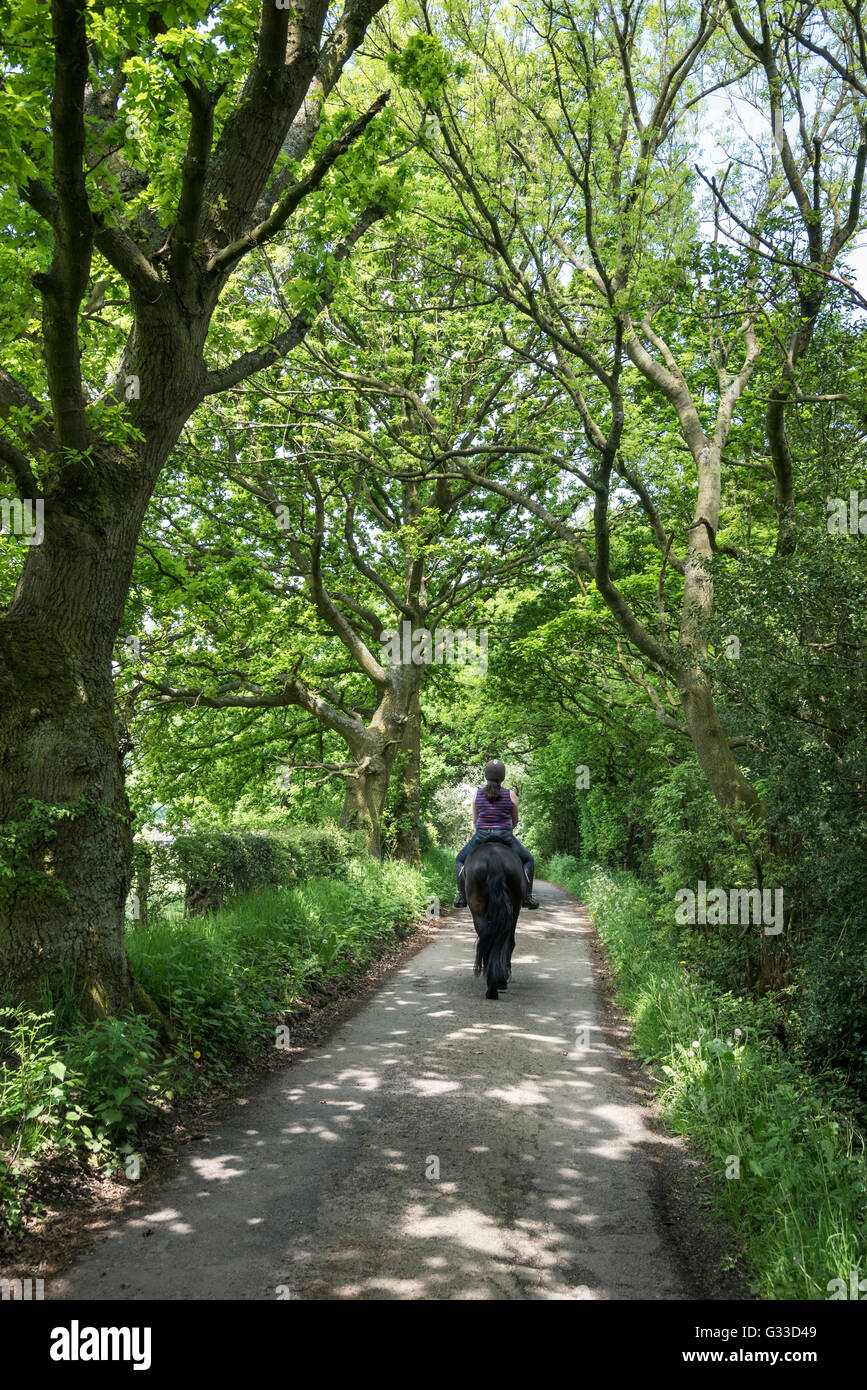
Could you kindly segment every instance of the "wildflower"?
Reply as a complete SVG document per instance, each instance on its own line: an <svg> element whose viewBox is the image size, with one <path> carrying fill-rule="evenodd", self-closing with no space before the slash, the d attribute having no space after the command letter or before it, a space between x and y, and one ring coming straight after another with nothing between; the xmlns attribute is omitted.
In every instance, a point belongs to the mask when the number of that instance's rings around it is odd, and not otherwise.
<svg viewBox="0 0 867 1390"><path fill-rule="evenodd" d="M737 1040L743 1037L742 1030L738 1028L734 1028L734 1036Z"/></svg>
<svg viewBox="0 0 867 1390"><path fill-rule="evenodd" d="M200 1059L201 1055L200 1051L194 1051L193 1054L194 1059Z"/></svg>

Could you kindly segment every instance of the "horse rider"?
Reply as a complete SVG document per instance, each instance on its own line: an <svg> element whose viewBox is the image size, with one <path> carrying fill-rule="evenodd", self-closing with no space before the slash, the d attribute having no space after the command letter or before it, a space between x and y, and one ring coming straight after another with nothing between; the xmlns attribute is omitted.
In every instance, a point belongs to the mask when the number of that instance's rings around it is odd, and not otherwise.
<svg viewBox="0 0 867 1390"><path fill-rule="evenodd" d="M458 894L454 902L454 907L465 907L467 903L462 879L465 860L472 849L489 838L503 839L520 856L524 872L524 892L522 906L536 910L540 905L533 895L534 857L512 833L518 822L518 803L514 791L502 786L506 773L505 764L499 760L491 760L484 768L485 786L477 790L473 805L474 834L456 857L456 870Z"/></svg>

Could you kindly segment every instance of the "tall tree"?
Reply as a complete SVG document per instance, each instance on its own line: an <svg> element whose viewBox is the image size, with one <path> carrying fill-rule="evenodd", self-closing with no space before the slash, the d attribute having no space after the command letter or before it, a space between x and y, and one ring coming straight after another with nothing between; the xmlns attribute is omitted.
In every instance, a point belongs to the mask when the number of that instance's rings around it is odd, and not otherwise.
<svg viewBox="0 0 867 1390"><path fill-rule="evenodd" d="M14 220L41 304L41 330L13 343L0 378L0 467L20 496L44 512L44 535L27 549L12 603L0 620L0 825L5 854L0 913L0 971L11 990L24 995L63 972L72 975L89 1009L100 1014L142 999L128 965L124 937L130 834L115 715L111 665L142 521L166 459L199 403L244 381L297 346L334 290L341 265L390 204L387 180L372 180L381 147L376 120L388 97L383 92L363 115L326 112L326 102L384 0L350 0L335 14L325 0L296 0L292 7L233 0L117 11L81 0L53 0L4 14L3 138L9 182L19 188L26 210ZM248 257L277 236L296 252L297 310L288 326L261 322L240 345L220 307L227 286ZM101 394L89 386L114 359L113 381ZM357 182L338 176L349 151L359 163Z"/></svg>
<svg viewBox="0 0 867 1390"><path fill-rule="evenodd" d="M206 582L198 622L188 612L145 640L149 659L142 681L162 715L173 704L196 710L301 711L307 719L292 731L318 726L330 736L327 758L303 757L304 767L344 780L343 824L364 830L372 855L380 854L382 817L395 758L400 789L395 853L417 860L422 683L456 664L487 664L487 642L479 619L484 601L551 543L513 507L462 479L425 478L424 470L491 451L491 421L513 378L501 359L499 326L460 273L448 267L443 241L410 219L400 235L363 256L320 325L286 369L270 371L260 388L200 414L192 444L198 464L185 468L195 492L179 488L169 515L157 504L155 526L184 549L201 576L209 566L226 574L225 584ZM293 763L275 725L275 761ZM264 623L255 594L267 594L271 612ZM532 409L542 414L551 400L541 396ZM207 504L200 490L203 475L210 478ZM151 572L155 594L163 585L159 572Z"/></svg>
<svg viewBox="0 0 867 1390"><path fill-rule="evenodd" d="M689 735L718 804L734 816L745 810L762 825L762 804L720 718L707 670L707 625L714 608L713 564L721 555L740 556L725 538L724 482L731 463L732 428L757 372L765 322L779 313L780 274L766 272L766 244L785 246L792 230L786 200L793 195L803 235L794 262L797 296L788 313L788 345L767 416L782 526L793 500L779 418L813 328L800 326L808 294L811 316L822 306L814 287L859 228L864 149L862 121L850 92L819 79L818 100L808 112L799 87L806 73L771 62L786 40L778 21L774 36L762 9L762 38L752 42L735 5L683 3L660 12L636 0L602 9L581 0L533 0L512 27L493 26L481 6L421 6L419 43L433 43L444 30L471 60L471 74L437 105L442 139L432 155L454 186L460 205L453 222L489 255L487 282L546 341L542 350L513 339L514 354L558 382L575 422L564 449L550 453L570 487L581 483L593 520L591 544L561 513L547 508L523 485L464 466L463 474L545 519L594 583L634 651L679 693L680 725ZM765 174L744 190L745 251L735 262L718 245L702 248L692 165L697 143L693 117L711 93L762 70L771 89ZM660 556L660 621L646 621L612 571L611 518L620 493L637 498ZM667 412L694 467L689 518L664 513L641 417L654 400ZM781 87L789 90L800 119L798 144L779 134ZM663 607L672 574L679 576L675 634ZM734 61L725 26L728 12L736 24L747 67ZM823 164L819 151L826 128L833 127L839 146Z"/></svg>

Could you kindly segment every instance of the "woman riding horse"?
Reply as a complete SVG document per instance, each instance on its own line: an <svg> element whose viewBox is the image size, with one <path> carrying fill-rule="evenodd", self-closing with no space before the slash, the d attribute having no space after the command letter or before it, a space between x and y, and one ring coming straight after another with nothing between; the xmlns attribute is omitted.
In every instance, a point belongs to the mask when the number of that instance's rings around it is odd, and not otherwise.
<svg viewBox="0 0 867 1390"><path fill-rule="evenodd" d="M520 856L524 871L523 898L522 907L536 909L540 906L533 896L534 857L512 833L518 822L518 802L514 792L502 786L506 773L505 764L499 760L491 760L484 769L486 784L477 790L473 806L474 834L456 857L456 870L458 894L454 902L455 907L467 907L463 875L465 860L472 850L492 836L505 841Z"/></svg>

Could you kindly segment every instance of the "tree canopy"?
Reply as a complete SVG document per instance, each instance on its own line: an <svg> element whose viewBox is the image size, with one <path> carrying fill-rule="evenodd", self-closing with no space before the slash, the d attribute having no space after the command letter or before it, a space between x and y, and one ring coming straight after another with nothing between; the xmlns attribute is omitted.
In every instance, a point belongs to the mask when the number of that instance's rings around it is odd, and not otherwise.
<svg viewBox="0 0 867 1390"><path fill-rule="evenodd" d="M0 129L5 155L0 460L2 494L0 660L0 961L20 994L71 968L99 1014L142 999L123 945L134 833L160 815L170 824L339 820L363 831L370 853L417 860L424 845L455 838L454 796L493 754L513 765L536 851L594 854L677 885L719 862L733 881L791 883L784 938L750 943L747 973L758 988L780 987L844 912L855 956L866 948L858 902L864 863L864 298L852 258L864 229L867 59L860 4L764 5L526 0L521 6L367 0L116 5L77 0L4 8Z"/></svg>

